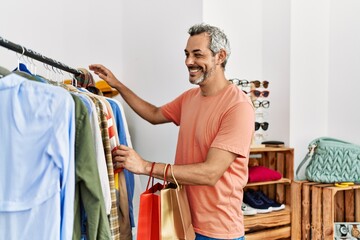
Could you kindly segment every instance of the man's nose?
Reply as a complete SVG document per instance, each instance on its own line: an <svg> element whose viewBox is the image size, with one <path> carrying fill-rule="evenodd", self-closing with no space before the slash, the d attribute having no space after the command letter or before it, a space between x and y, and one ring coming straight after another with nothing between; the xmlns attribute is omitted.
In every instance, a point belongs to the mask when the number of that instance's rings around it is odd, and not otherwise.
<svg viewBox="0 0 360 240"><path fill-rule="evenodd" d="M194 58L189 56L189 57L186 58L185 63L187 66L194 64Z"/></svg>

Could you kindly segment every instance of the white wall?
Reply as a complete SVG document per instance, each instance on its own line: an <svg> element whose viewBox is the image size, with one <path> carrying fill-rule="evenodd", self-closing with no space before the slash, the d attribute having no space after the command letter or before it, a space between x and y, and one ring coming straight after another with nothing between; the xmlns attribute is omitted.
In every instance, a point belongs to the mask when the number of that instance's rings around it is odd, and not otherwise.
<svg viewBox="0 0 360 240"><path fill-rule="evenodd" d="M300 162L305 155L307 150L307 144L316 137L327 135L328 127L328 121L327 117L328 111L328 88L329 66L329 10L330 2L327 0L320 0L316 1L308 0L295 0L291 2L291 38L290 73L290 145L295 148L295 167Z"/></svg>
<svg viewBox="0 0 360 240"><path fill-rule="evenodd" d="M359 15L360 9L360 1L356 0L348 0L342 1L336 0L332 0L330 11L330 38L329 45L330 49L329 58L329 76L328 99L328 106L329 110L327 115L328 123L329 135L360 144L360 114L358 109L360 82L360 19Z"/></svg>
<svg viewBox="0 0 360 240"><path fill-rule="evenodd" d="M263 59L262 67L264 79L268 79L270 83L269 87L270 93L269 99L270 101L270 105L268 118L269 126L268 132L270 140L280 140L289 145L290 112L290 29L290 5L291 1L285 0L272 0L268 1L263 1L263 9L262 13L263 19L263 35L262 39Z"/></svg>
<svg viewBox="0 0 360 240"><path fill-rule="evenodd" d="M232 52L229 59L226 69L226 77L231 78L236 78L252 80L255 79L262 79L262 0L247 1L227 0L222 1L212 0L207 0L204 4L203 8L204 10L204 22L217 26L225 31L229 39Z"/></svg>
<svg viewBox="0 0 360 240"><path fill-rule="evenodd" d="M360 17L358 13L360 9L360 2L355 0L320 0L316 1L308 0L292 0L291 5L291 44L290 111L290 145L295 148L295 167L302 160L307 151L307 144L316 137L327 136L338 138L360 144L360 127L358 123L360 119L360 114L356 107L358 99L357 91L360 86L359 80L360 74L360 50L359 46L360 34Z"/></svg>

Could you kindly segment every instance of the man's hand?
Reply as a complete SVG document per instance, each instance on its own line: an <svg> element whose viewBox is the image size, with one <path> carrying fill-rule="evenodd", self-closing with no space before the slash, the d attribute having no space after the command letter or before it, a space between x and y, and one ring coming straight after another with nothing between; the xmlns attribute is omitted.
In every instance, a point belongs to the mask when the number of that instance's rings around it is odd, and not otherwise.
<svg viewBox="0 0 360 240"><path fill-rule="evenodd" d="M112 152L112 156L114 167L115 169L120 168L124 168L135 174L148 174L149 170L149 165L151 168L151 163L141 158L136 151L131 148L124 145L119 145L117 149Z"/></svg>
<svg viewBox="0 0 360 240"><path fill-rule="evenodd" d="M89 69L92 71L102 79L108 83L111 87L116 88L116 85L120 82L111 71L102 65L100 64L93 64L89 66Z"/></svg>

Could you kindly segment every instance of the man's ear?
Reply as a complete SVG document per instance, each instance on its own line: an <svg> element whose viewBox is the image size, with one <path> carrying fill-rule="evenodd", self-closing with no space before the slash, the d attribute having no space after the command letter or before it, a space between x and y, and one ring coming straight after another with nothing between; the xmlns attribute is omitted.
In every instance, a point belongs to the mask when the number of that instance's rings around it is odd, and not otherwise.
<svg viewBox="0 0 360 240"><path fill-rule="evenodd" d="M218 53L218 64L221 65L226 59L227 54L225 50L224 49L220 49L220 51Z"/></svg>

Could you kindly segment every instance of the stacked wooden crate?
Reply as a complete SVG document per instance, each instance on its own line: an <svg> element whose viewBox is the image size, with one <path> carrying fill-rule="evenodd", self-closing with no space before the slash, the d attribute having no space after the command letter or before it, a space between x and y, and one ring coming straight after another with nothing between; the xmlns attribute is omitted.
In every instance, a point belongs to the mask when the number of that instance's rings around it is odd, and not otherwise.
<svg viewBox="0 0 360 240"><path fill-rule="evenodd" d="M291 233L292 239L329 239L334 240L334 222L360 222L360 185L357 185L345 187L337 187L333 184L327 184L305 181L294 181L291 188L292 190L292 226Z"/></svg>
<svg viewBox="0 0 360 240"><path fill-rule="evenodd" d="M293 179L293 159L294 149L292 148L281 147L277 148L269 147L264 148L252 148L251 151L252 158L250 159L249 166L260 165L277 171L282 174L282 179L275 181L269 181L252 183L248 183L245 190L249 188L256 190L260 190L270 198L275 200L280 203L285 204L285 210L275 211L270 213L260 214L253 216L245 216L244 219L246 240L275 239L291 239L291 183Z"/></svg>

